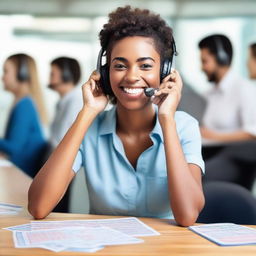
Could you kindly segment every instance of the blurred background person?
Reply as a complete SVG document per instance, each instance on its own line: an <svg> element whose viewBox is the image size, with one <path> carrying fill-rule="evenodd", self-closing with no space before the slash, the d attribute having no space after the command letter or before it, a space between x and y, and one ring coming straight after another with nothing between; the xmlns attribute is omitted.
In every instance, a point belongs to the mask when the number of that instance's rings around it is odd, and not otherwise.
<svg viewBox="0 0 256 256"><path fill-rule="evenodd" d="M256 135L256 103L255 99L256 91L252 84L245 79L239 76L233 71L231 69L231 65L233 53L232 45L230 41L226 36L217 34L206 37L199 42L199 46L201 54L202 70L206 74L209 81L213 83L213 87L206 93L207 106L203 118L203 124L201 128L201 133L203 138L222 142L230 142L254 139Z"/></svg>
<svg viewBox="0 0 256 256"><path fill-rule="evenodd" d="M77 86L80 79L81 73L80 65L77 60L72 58L66 57L60 57L55 59L51 62L51 66L50 81L49 88L55 91L59 94L60 98L56 106L56 110L54 118L50 128L50 142L52 147L56 147L62 139L71 125L75 119L78 113L81 109L83 105L82 90L80 86Z"/></svg>
<svg viewBox="0 0 256 256"><path fill-rule="evenodd" d="M249 48L248 60L247 64L250 78L252 79L256 79L256 43L254 43L250 45Z"/></svg>
<svg viewBox="0 0 256 256"><path fill-rule="evenodd" d="M0 141L0 152L4 155L17 166L33 178L40 167L42 153L45 148L46 144L41 125L41 119L45 124L47 121L47 117L44 105L36 68L36 64L33 58L25 54L16 54L7 58L4 64L2 81L5 89L14 95L14 100L6 128L5 135Z"/></svg>
<svg viewBox="0 0 256 256"><path fill-rule="evenodd" d="M79 63L76 59L67 57L60 57L55 59L51 61L50 83L48 87L58 93L60 97L59 101L57 102L55 114L53 121L50 128L50 138L47 153L45 157L45 161L47 159L51 152L60 142L70 127L77 116L78 112L81 110L83 105L82 90L78 83L80 79L81 73L81 69ZM71 190L72 182L64 196L55 208L54 211L57 212L69 212L69 202Z"/></svg>
<svg viewBox="0 0 256 256"><path fill-rule="evenodd" d="M205 73L209 81L213 83L213 87L206 94L206 101L207 103L202 122L201 132L203 139L206 139L217 142L216 144L203 146L203 156L206 161L206 174L203 179L204 182L215 181L227 181L239 184L251 190L253 184L255 179L256 161L256 143L255 139L256 133L256 100L255 102L256 91L252 84L232 71L231 66L233 51L232 45L229 39L225 35L214 34L203 39L199 42L199 46L201 54L202 69Z"/></svg>

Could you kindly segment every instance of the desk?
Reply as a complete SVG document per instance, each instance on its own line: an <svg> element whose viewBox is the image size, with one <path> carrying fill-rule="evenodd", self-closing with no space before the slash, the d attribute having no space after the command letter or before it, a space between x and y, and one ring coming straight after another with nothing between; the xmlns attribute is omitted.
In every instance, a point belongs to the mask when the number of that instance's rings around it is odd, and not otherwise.
<svg viewBox="0 0 256 256"><path fill-rule="evenodd" d="M15 204L23 206L27 206L28 189L32 181L31 177L30 177L23 172L15 166L5 167L0 166L0 202L12 203Z"/></svg>
<svg viewBox="0 0 256 256"><path fill-rule="evenodd" d="M122 256L122 255L141 256L146 256L150 255L154 256L173 255L171 256L182 255L207 256L207 255L216 256L239 256L256 256L256 246L222 247L218 246L211 242L199 236L185 228L177 226L169 220L145 218L138 218L159 232L161 236L143 237L144 243L132 245L109 246L95 253L87 255ZM12 238L12 232L1 229L4 227L28 223L33 219L26 210L27 200L27 192L32 179L15 167L0 167L0 200L6 202L14 203L22 205L26 208L16 216L0 216L0 256L11 256L22 255L26 256L71 255L85 255L85 253L73 253L65 252L55 253L47 250L34 248L28 249L15 249ZM118 216L87 215L81 214L51 213L45 220L62 220L106 218L115 218Z"/></svg>
<svg viewBox="0 0 256 256"><path fill-rule="evenodd" d="M155 256L170 255L174 256L179 255L188 255L201 256L205 255L218 256L232 256L256 256L256 246L221 247L199 236L185 228L176 226L175 224L168 220L161 219L138 218L162 234L160 236L146 237L141 237L145 243L130 245L112 246L108 246L98 252L88 255L120 256L124 255L139 256L146 256L150 255ZM71 255L83 255L86 253L75 253L63 252L55 253L47 250L34 248L30 249L16 249L13 244L12 237L12 233L9 231L1 229L0 232L0 256L7 256L22 255L26 256ZM0 217L0 228L10 226L28 223L33 218L25 211L16 216ZM114 218L112 216L73 214L56 213L52 213L45 219L48 220L95 219L96 218Z"/></svg>

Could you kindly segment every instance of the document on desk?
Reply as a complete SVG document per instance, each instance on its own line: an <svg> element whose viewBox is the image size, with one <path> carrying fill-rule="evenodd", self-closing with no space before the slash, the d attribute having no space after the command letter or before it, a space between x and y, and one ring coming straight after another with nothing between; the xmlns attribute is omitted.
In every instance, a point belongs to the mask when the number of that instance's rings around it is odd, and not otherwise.
<svg viewBox="0 0 256 256"><path fill-rule="evenodd" d="M22 209L22 207L17 205L8 203L0 202L0 215L14 215L19 213Z"/></svg>
<svg viewBox="0 0 256 256"><path fill-rule="evenodd" d="M231 223L217 223L213 224L206 224L195 226L190 226L189 229L196 233L213 242L219 245L224 246L252 245L256 243L256 229L244 226Z"/></svg>
<svg viewBox="0 0 256 256"><path fill-rule="evenodd" d="M11 231L31 231L31 225L29 222L28 224L24 224L13 226L8 227L4 228L1 229L3 229Z"/></svg>
<svg viewBox="0 0 256 256"><path fill-rule="evenodd" d="M105 227L68 227L68 228L41 230L28 231L24 232L20 231L14 231L13 234L14 243L16 248L34 248L36 247L48 249L55 251L64 251L68 250L75 251L85 251L90 250L94 251L103 248L104 246L113 245L134 244L143 242L143 240L130 236L118 231Z"/></svg>
<svg viewBox="0 0 256 256"><path fill-rule="evenodd" d="M119 218L105 219L83 220L77 220L55 221L31 221L31 229L33 230L52 229L56 228L73 227L108 227L115 230L119 231L125 234L137 237L144 236L152 236L159 235L159 233L138 219L134 217L128 217L126 218Z"/></svg>

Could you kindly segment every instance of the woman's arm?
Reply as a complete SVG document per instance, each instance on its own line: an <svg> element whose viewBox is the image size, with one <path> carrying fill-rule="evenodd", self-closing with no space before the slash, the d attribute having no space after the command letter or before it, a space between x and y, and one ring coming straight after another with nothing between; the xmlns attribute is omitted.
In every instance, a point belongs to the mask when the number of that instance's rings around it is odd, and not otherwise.
<svg viewBox="0 0 256 256"><path fill-rule="evenodd" d="M230 133L218 132L214 131L205 127L201 127L200 129L202 137L202 138L216 141L223 142L234 142L239 141L250 140L255 139L255 136L245 131L239 130L241 131L229 132Z"/></svg>
<svg viewBox="0 0 256 256"><path fill-rule="evenodd" d="M201 169L196 165L192 164L188 164L185 158L177 132L174 116L175 112L181 96L182 82L178 72L175 71L164 79L159 91L155 93L156 98L152 101L159 106L158 117L159 115L159 121L163 132L166 160L170 203L176 222L183 226L188 226L194 224L200 212L204 205L204 197L201 182Z"/></svg>
<svg viewBox="0 0 256 256"><path fill-rule="evenodd" d="M28 195L29 202L28 207L29 212L38 220L47 216L63 196L70 182L74 176L74 172L72 170L73 163L86 132L95 118L105 107L107 103L107 97L98 89L96 87L95 81L99 80L99 75L92 75L90 80L83 86L83 90L84 104L83 108L78 115L75 121L55 150L36 176L31 184Z"/></svg>
<svg viewBox="0 0 256 256"><path fill-rule="evenodd" d="M201 178L201 169L196 165L192 164L188 164L184 156L180 142L177 133L175 121L170 119L163 121L162 119L162 126L164 141L166 160L168 175L169 194L171 205L173 212L175 218L178 223L183 226L188 226L194 224L198 217L198 216L204 205L204 198L202 189Z"/></svg>

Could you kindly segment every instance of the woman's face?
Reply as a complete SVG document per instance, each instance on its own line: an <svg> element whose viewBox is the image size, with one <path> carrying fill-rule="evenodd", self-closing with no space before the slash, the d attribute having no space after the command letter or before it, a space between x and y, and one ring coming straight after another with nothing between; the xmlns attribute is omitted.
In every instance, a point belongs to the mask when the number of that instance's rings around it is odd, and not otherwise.
<svg viewBox="0 0 256 256"><path fill-rule="evenodd" d="M132 37L128 37L116 42L112 50L110 58L110 79L111 87L117 99L117 105L119 104L128 109L139 109L150 103L150 99L144 95L144 89L149 87L156 88L160 86L160 56L155 48L153 39L139 36L134 36Z"/></svg>
<svg viewBox="0 0 256 256"><path fill-rule="evenodd" d="M249 48L249 51L247 64L250 78L252 79L256 79L256 57L253 56L251 48Z"/></svg>
<svg viewBox="0 0 256 256"><path fill-rule="evenodd" d="M15 92L17 90L19 83L17 79L17 72L16 67L12 61L11 60L7 60L4 64L3 69L3 73L2 80L4 85L4 89L11 92Z"/></svg>

